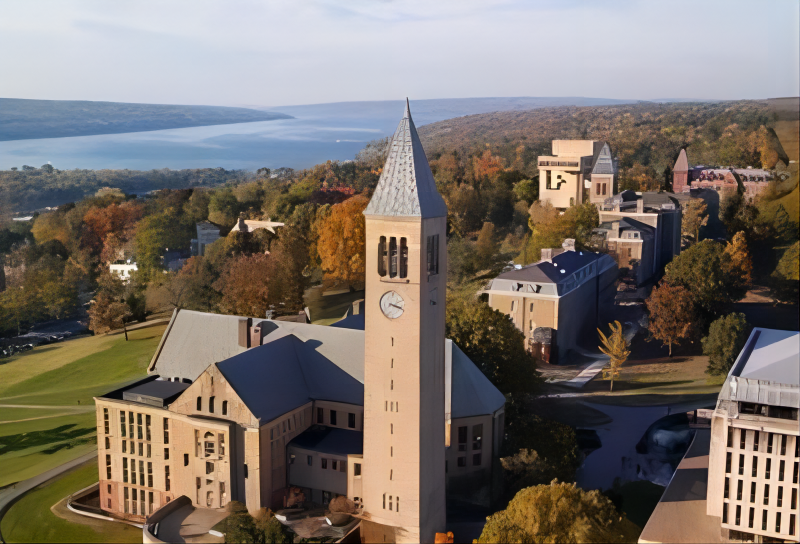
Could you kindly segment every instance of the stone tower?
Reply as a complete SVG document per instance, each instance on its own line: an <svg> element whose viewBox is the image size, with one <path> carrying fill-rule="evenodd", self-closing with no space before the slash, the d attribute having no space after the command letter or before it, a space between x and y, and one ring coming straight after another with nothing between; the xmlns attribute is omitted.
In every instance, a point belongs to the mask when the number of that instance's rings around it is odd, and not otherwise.
<svg viewBox="0 0 800 544"><path fill-rule="evenodd" d="M685 149L681 149L679 156L673 168L673 177L672 192L677 194L686 191L690 188L689 181L689 167L687 155Z"/></svg>
<svg viewBox="0 0 800 544"><path fill-rule="evenodd" d="M436 533L445 530L445 461L444 380L446 252L446 205L438 192L407 103L405 113L391 141L387 160L374 194L364 213L366 221L366 284L365 307L368 318L365 325L364 434L363 505L369 521L362 524L362 536L369 542L433 542Z"/></svg>

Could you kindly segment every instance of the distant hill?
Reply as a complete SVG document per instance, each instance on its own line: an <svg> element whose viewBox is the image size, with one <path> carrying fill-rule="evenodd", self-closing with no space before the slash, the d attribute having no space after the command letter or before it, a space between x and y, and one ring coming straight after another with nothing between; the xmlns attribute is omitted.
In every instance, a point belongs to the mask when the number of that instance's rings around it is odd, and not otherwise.
<svg viewBox="0 0 800 544"><path fill-rule="evenodd" d="M40 100L0 98L0 141L109 134L240 123L293 118L289 114L234 107L147 104L108 102Z"/></svg>

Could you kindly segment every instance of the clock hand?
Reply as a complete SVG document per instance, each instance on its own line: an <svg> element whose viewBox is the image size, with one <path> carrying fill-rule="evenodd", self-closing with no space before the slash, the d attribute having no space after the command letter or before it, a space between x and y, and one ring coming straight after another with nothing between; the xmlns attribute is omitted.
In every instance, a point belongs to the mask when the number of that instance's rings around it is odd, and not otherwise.
<svg viewBox="0 0 800 544"><path fill-rule="evenodd" d="M390 302L390 306L392 306L398 309L401 309L402 311L402 307L399 306L395 304L391 303Z"/></svg>

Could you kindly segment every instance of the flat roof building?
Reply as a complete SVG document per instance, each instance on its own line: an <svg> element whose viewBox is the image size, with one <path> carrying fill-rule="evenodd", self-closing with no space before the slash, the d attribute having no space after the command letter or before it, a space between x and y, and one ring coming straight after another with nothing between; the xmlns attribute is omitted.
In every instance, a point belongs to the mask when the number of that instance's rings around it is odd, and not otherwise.
<svg viewBox="0 0 800 544"><path fill-rule="evenodd" d="M695 459L690 448L640 537L640 542L799 542L798 509L800 450L800 430L798 426L798 410L800 406L800 332L756 328L752 332L724 382L711 418L710 432L703 436L699 431L694 441L701 447L708 441L708 457ZM694 504L686 497L692 490ZM684 525L687 518L693 521Z"/></svg>
<svg viewBox="0 0 800 544"><path fill-rule="evenodd" d="M600 141L582 140L552 140L552 156L538 156L539 182L539 200L550 201L554 207L564 209L587 201L598 204L616 193L616 163L612 156L608 143ZM588 190L588 200L584 198L584 192Z"/></svg>

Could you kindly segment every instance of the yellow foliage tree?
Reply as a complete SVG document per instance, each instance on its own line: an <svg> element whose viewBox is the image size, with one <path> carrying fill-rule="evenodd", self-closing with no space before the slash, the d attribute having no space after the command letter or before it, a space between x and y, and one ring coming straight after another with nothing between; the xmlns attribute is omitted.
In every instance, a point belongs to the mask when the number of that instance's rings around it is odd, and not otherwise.
<svg viewBox="0 0 800 544"><path fill-rule="evenodd" d="M684 234L690 234L694 236L694 243L699 242L699 234L700 228L707 225L708 221L707 204L701 199L691 199L684 210L682 222L682 230Z"/></svg>
<svg viewBox="0 0 800 544"><path fill-rule="evenodd" d="M630 353L627 342L624 336L621 323L617 321L608 325L613 333L608 337L599 329L597 329L602 343L599 347L600 351L610 357L609 366L603 369L603 379L610 380L610 391L613 391L613 380L619 376L621 366L625 363Z"/></svg>
<svg viewBox="0 0 800 544"><path fill-rule="evenodd" d="M363 212L369 201L366 197L358 195L331 207L328 215L322 219L317 229L319 233L317 248L326 280L329 284L345 284L358 288L363 288L365 277L365 221Z"/></svg>

